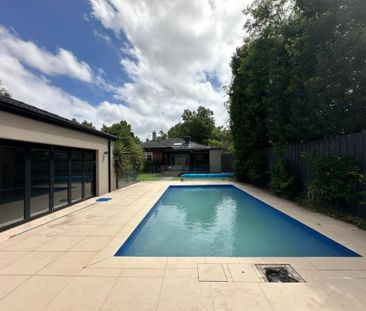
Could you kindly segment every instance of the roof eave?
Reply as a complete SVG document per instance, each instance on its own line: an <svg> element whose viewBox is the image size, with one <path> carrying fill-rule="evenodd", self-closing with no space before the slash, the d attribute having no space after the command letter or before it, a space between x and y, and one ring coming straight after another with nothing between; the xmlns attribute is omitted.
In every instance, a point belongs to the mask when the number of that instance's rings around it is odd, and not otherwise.
<svg viewBox="0 0 366 311"><path fill-rule="evenodd" d="M118 140L118 137L93 129L63 118L59 119L32 111L5 101L3 97L4 96L0 96L0 110L12 113L26 117L56 125L84 132L89 134L106 138L113 140ZM11 101L18 102L22 104L26 104L25 103L18 101L14 99L10 99Z"/></svg>

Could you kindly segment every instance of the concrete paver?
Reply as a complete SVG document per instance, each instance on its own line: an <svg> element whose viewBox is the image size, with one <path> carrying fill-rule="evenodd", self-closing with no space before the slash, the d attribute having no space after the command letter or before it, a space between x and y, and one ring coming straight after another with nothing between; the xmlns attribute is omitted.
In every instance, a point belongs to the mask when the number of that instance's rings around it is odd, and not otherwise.
<svg viewBox="0 0 366 311"><path fill-rule="evenodd" d="M145 310L313 310L366 310L366 258L361 258L240 257L113 257L116 252L169 185L182 183L176 180L138 183L108 194L112 201L91 205L95 198L0 233L0 310ZM366 232L353 226L306 209L252 186L234 183L238 187L362 255L366 256ZM307 283L277 284L267 283L258 276L255 264L291 264ZM194 181L183 184L212 184L218 182Z"/></svg>

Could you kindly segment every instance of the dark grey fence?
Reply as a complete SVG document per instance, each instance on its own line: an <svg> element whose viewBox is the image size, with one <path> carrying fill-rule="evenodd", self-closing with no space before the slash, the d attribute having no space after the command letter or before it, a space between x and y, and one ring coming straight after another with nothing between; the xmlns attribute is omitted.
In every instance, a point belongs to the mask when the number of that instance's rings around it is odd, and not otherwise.
<svg viewBox="0 0 366 311"><path fill-rule="evenodd" d="M301 154L306 153L311 153L322 156L326 156L331 155L349 157L354 159L361 169L362 173L366 173L366 131L362 132L328 138L302 143L288 145L284 156L292 172L299 180L303 186L309 175L309 169L307 163L301 158ZM266 153L267 159L267 164L270 169L277 160L276 156L272 148L268 148ZM350 207L351 211L361 216L366 217L366 209L361 207Z"/></svg>
<svg viewBox="0 0 366 311"><path fill-rule="evenodd" d="M222 172L233 172L233 156L229 154L222 153L221 158L221 166Z"/></svg>

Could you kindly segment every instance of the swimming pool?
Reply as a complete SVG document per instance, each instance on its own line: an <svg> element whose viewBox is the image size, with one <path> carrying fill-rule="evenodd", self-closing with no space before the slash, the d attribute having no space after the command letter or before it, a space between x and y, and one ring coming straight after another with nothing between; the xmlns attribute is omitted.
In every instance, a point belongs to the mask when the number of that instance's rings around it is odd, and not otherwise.
<svg viewBox="0 0 366 311"><path fill-rule="evenodd" d="M226 257L230 256L251 257L309 257L314 256L359 257L356 253L305 225L268 205L232 185L211 185L207 186L170 186L114 256L218 256Z"/></svg>

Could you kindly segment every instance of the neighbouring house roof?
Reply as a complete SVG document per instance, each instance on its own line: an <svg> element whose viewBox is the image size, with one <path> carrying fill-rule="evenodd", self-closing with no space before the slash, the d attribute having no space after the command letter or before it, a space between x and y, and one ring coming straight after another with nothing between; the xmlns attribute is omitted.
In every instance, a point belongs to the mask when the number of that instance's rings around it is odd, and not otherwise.
<svg viewBox="0 0 366 311"><path fill-rule="evenodd" d="M60 126L87 133L93 135L102 137L114 140L118 140L116 136L91 128L85 126L57 115L49 112L27 104L23 102L4 96L0 96L0 111L4 111L45 122L51 124Z"/></svg>
<svg viewBox="0 0 366 311"><path fill-rule="evenodd" d="M217 148L216 148L201 144L191 141L189 141L187 145L186 141L182 138L170 138L165 140L159 141L150 140L143 143L142 144L143 149L147 150L148 149L160 149L178 151L183 151L202 150L219 149Z"/></svg>
<svg viewBox="0 0 366 311"><path fill-rule="evenodd" d="M170 147L157 141L150 140L143 143L142 142L142 147L145 149L166 149Z"/></svg>

